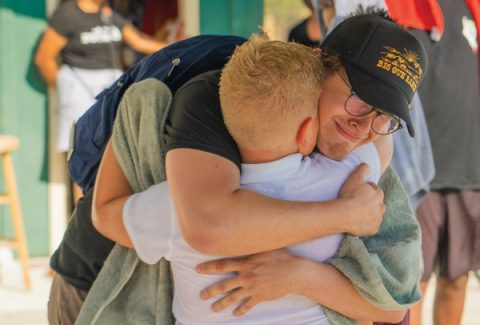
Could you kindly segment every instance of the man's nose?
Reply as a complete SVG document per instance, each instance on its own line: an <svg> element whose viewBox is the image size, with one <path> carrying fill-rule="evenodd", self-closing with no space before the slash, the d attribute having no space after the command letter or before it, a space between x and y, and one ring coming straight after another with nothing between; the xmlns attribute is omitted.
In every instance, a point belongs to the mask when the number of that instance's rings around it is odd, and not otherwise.
<svg viewBox="0 0 480 325"><path fill-rule="evenodd" d="M373 112L372 113L366 116L360 117L351 117L349 121L349 123L350 127L354 128L357 132L361 134L365 134L369 132L371 127L372 121L375 116Z"/></svg>
<svg viewBox="0 0 480 325"><path fill-rule="evenodd" d="M367 116L357 117L352 117L349 121L349 126L353 129L360 135L363 135L369 133L372 125L372 122L375 117L374 113L372 111L372 114L368 114Z"/></svg>

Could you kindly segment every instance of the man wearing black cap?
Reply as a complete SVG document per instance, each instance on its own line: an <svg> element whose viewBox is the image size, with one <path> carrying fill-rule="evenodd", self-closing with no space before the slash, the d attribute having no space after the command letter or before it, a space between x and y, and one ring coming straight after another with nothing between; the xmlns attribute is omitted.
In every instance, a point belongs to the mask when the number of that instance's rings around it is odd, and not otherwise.
<svg viewBox="0 0 480 325"><path fill-rule="evenodd" d="M393 116L401 119L406 123L409 134L413 137L414 131L409 115L412 98L425 72L427 64L427 57L422 45L410 33L399 31L399 26L393 23L387 23L379 16L361 15L349 19L337 26L327 37L321 46L323 52L336 55L340 58L348 76L352 92L365 102ZM318 110L322 112L322 106Z"/></svg>
<svg viewBox="0 0 480 325"><path fill-rule="evenodd" d="M386 21L383 17L368 15L360 15L347 19L333 30L327 37L321 47L323 59L327 66L332 59L332 55L339 57L344 68L338 66L337 72L328 76L324 82L319 102L319 133L317 147L325 155L334 159L342 159L355 148L378 139L383 134L391 133L401 128L400 118L405 122L410 136L415 134L409 117L410 103L427 67L427 58L423 47L416 38L393 23ZM226 270L239 273L239 277L243 276L241 283L250 289L250 301L255 295L255 302L272 299L272 292L265 293L265 286L259 286L258 290L250 287L252 273L263 280L262 274L256 274L261 267L273 271L264 266L276 264L263 255L261 261L250 257L240 261L236 260L213 262L206 266L211 274ZM262 242L274 237L276 242L264 243L264 247L279 248L278 243L284 239L279 233L273 234L271 223L268 230L264 229L259 230L263 233ZM209 295L226 294L223 284L209 289ZM293 216L292 228L286 233L293 234L301 219L301 214ZM385 119L389 119L389 128L382 130L376 128ZM271 291L275 291L275 283L282 280L271 275ZM241 311L245 312L252 308L253 304L245 304ZM227 247L231 242L221 248L228 254L232 248ZM318 293L322 295L322 288L319 280ZM344 307L349 308L348 302L344 300ZM244 218L244 222L253 221L249 218ZM311 272L318 271L312 266ZM174 173L180 171L173 167ZM338 297L331 296L333 301Z"/></svg>
<svg viewBox="0 0 480 325"><path fill-rule="evenodd" d="M246 254L275 249L330 234L344 232L359 235L375 234L377 226L365 225L349 211L347 202L345 213L334 220L325 218L318 214L318 203L285 202L262 196L239 188L239 170L240 158L234 142L228 135L222 120L218 98L218 73L207 73L184 86L175 96L166 132L167 152L167 172L178 215L184 235L191 246L203 252L227 255ZM416 39L396 25L376 15L365 15L348 19L339 26L340 31L327 38L322 56L326 59L329 53L340 57L330 61L335 67L324 83L323 93L319 100L320 128L318 146L324 155L340 160L355 148L379 138L383 134L391 133L401 128L400 117L406 122L409 132L413 134L408 115L408 105L426 67L426 62L422 47ZM360 318L366 312L352 302L362 298L352 292L346 296L342 289L349 281L333 267L320 276L334 282L327 295L332 302L329 306L351 317ZM114 188L115 182L124 184L118 164L115 168L103 169L103 176ZM269 265L279 258L278 251L262 254L260 265ZM304 272L319 271L314 262ZM115 159L112 151L106 150L106 158ZM383 101L378 92L385 92L389 99ZM271 283L267 290L275 291L275 284ZM360 40L349 36L354 33ZM281 264L290 262L286 258ZM123 195L131 194L128 189Z"/></svg>

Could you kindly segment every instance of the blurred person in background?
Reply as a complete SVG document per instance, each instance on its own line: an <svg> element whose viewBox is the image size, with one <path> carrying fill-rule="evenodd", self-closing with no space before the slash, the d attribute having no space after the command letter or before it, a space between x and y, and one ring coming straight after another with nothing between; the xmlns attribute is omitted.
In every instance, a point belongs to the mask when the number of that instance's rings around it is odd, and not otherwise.
<svg viewBox="0 0 480 325"><path fill-rule="evenodd" d="M424 293L431 275L435 273L437 277L433 319L435 325L456 325L461 323L465 299L469 271L474 271L480 268L480 192L480 96L478 42L478 30L480 26L480 0L411 0L401 1L387 0L392 16L402 24L412 28L412 32L423 42L428 54L432 70L428 73L419 89L431 138L436 169L436 174L430 185L431 189L417 209L417 216L422 229L422 247L425 267L421 285ZM417 305L412 314L412 325L421 324L421 305Z"/></svg>
<svg viewBox="0 0 480 325"><path fill-rule="evenodd" d="M178 0L109 0L109 4L114 11L119 13L130 21L136 27L142 32L166 43L172 43L180 40L185 39L185 31L183 22L180 17ZM146 55L136 51L126 44L124 44L122 54L122 63L127 67L137 62Z"/></svg>
<svg viewBox="0 0 480 325"><path fill-rule="evenodd" d="M69 138L70 130L75 120L81 116L95 101L95 96L106 88L122 74L122 67L120 57L120 52L122 41L138 51L147 54L151 53L165 46L167 44L142 33L120 15L112 10L106 0L71 0L61 2L52 16L35 53L35 63L45 81L52 86L57 86L57 95L58 117L56 147L57 152L66 153L69 148ZM75 202L82 194L80 188L73 186L73 197Z"/></svg>
<svg viewBox="0 0 480 325"><path fill-rule="evenodd" d="M288 36L288 41L293 41L311 47L319 47L320 43L332 22L335 14L333 0L304 0L305 5L310 9L311 15L291 29Z"/></svg>

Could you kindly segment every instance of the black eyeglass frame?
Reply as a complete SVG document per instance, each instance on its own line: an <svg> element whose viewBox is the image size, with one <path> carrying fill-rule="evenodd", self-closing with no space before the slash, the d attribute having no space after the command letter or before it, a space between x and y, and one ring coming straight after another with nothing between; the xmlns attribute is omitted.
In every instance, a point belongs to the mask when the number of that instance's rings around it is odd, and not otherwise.
<svg viewBox="0 0 480 325"><path fill-rule="evenodd" d="M400 118L392 114L386 112L372 105L371 105L371 110L365 113L359 115L351 113L347 108L347 104L351 97L355 96L360 99L358 95L355 93L347 80L343 77L341 73L337 70L336 72L345 84L350 90L350 95L346 99L344 103L344 108L347 113L352 116L357 117L365 117L375 111L376 115L372 120L371 126L371 130L375 133L379 135L388 135L393 133L403 128ZM397 124L395 128L387 132L381 132L377 131L374 127L374 123L377 118L382 115L388 116L391 121L395 121ZM410 112L411 110L410 106L409 108Z"/></svg>

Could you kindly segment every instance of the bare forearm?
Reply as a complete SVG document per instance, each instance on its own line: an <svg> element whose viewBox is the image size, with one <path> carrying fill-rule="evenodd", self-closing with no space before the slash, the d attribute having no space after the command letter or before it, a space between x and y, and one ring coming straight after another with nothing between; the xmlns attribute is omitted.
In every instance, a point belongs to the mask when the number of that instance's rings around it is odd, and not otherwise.
<svg viewBox="0 0 480 325"><path fill-rule="evenodd" d="M159 50L167 45L166 43L157 40L152 38L141 35L136 49L138 51L145 54L150 54Z"/></svg>
<svg viewBox="0 0 480 325"><path fill-rule="evenodd" d="M112 150L111 140L109 141L105 150L99 169L95 185L92 209L92 221L95 228L106 237L118 243L127 247L132 247L131 240L126 230L123 220L123 207L128 197L132 194L132 190L125 177Z"/></svg>
<svg viewBox="0 0 480 325"><path fill-rule="evenodd" d="M285 249L281 249L237 258L230 258L206 262L197 266L196 271L203 274L213 274L226 273L235 274L235 276L214 284L202 291L200 296L204 299L221 296L212 306L213 310L221 310L233 305L238 305L234 314L238 316L245 314L256 305L264 301L272 301L293 293L306 296L321 305L329 308L352 319L370 321L399 322L405 315L405 311L385 311L377 308L361 297L347 278L335 268L327 264L320 263L294 255Z"/></svg>
<svg viewBox="0 0 480 325"><path fill-rule="evenodd" d="M52 28L48 27L45 32L40 42L36 51L34 60L35 64L38 68L40 73L46 82L50 85L55 85L57 76L58 68L58 64L56 60L61 51L66 45L68 40L57 32Z"/></svg>
<svg viewBox="0 0 480 325"><path fill-rule="evenodd" d="M338 200L330 202L296 202L284 201L268 197L249 191L239 189L239 171L237 167L224 159L212 154L196 151L192 160L172 161L172 157L181 156L184 151L180 149L167 153L167 176L179 223L186 241L195 249L205 253L227 256L245 255L274 249L309 240L320 236L343 232L345 224L339 221L342 217L341 210L347 213L348 205L339 204ZM190 163L201 159L206 160L206 167Z"/></svg>
<svg viewBox="0 0 480 325"><path fill-rule="evenodd" d="M167 44L139 31L131 24L126 24L122 31L124 40L127 44L137 51L145 54L149 54L154 52L166 46Z"/></svg>
<svg viewBox="0 0 480 325"><path fill-rule="evenodd" d="M204 248L207 252L225 256L245 255L284 247L323 236L344 232L344 223L337 221L342 220L341 209L347 209L340 200L325 202L303 202L283 201L260 195L254 192L243 190L236 190L224 200L208 205L203 212L213 217L218 211L224 211L220 216L218 223L213 218L210 230L214 232L218 242L213 242L211 247L206 246L210 241L210 231L206 233L209 238L197 238L199 245ZM216 244L222 242L221 246Z"/></svg>
<svg viewBox="0 0 480 325"><path fill-rule="evenodd" d="M405 315L406 310L394 311L386 311L378 308L367 301L357 292L350 280L334 267L330 265L316 262L302 258L297 262L301 265L296 273L297 293L307 296L320 304L338 312L350 318L362 321L375 321L396 323L401 321Z"/></svg>
<svg viewBox="0 0 480 325"><path fill-rule="evenodd" d="M362 173L355 174L358 185L351 183L350 187L358 189L356 195L348 195L336 200L325 202L298 202L279 200L249 191L240 189L240 171L232 162L211 153L188 149L176 149L168 152L166 158L167 176L179 223L186 241L195 249L204 253L231 256L251 254L275 249L306 241L323 236L345 232L360 235L375 234L381 221L384 209L383 194L366 184Z"/></svg>
<svg viewBox="0 0 480 325"><path fill-rule="evenodd" d="M92 209L92 218L93 224L97 231L109 239L121 245L129 248L133 248L133 244L123 222L122 215L122 211L125 203L129 196L124 196L104 203L99 207Z"/></svg>
<svg viewBox="0 0 480 325"><path fill-rule="evenodd" d="M43 61L39 59L39 60L35 62L42 77L50 86L55 86L58 70L58 65L56 61L57 60L48 59Z"/></svg>

